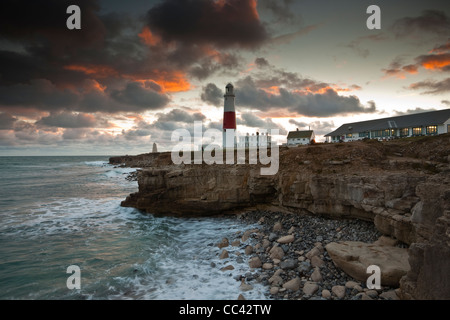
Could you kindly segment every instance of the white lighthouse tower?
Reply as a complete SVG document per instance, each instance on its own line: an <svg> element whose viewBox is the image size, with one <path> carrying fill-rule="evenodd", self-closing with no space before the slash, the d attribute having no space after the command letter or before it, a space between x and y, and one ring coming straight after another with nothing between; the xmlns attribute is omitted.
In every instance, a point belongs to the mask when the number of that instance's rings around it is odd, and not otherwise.
<svg viewBox="0 0 450 320"><path fill-rule="evenodd" d="M223 129L223 148L234 148L235 146L236 119L235 106L235 97L233 84L229 83L226 85L226 89L224 97L224 106Z"/></svg>

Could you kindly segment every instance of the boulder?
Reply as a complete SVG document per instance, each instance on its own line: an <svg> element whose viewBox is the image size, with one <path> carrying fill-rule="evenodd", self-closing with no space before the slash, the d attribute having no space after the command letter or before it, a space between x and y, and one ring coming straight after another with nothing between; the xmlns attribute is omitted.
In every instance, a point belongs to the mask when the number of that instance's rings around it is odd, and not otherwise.
<svg viewBox="0 0 450 320"><path fill-rule="evenodd" d="M252 268L260 268L262 265L262 263L259 257L254 257L249 260L249 267Z"/></svg>
<svg viewBox="0 0 450 320"><path fill-rule="evenodd" d="M326 245L326 250L335 264L346 273L355 279L365 282L370 274L367 273L367 268L371 265L375 265L379 267L381 272L381 285L386 286L398 287L400 278L404 276L410 269L408 261L408 252L406 248L402 248L389 246L371 244L355 241L345 241L337 243L333 242Z"/></svg>
<svg viewBox="0 0 450 320"><path fill-rule="evenodd" d="M272 259L279 259L281 260L284 256L284 251L281 247L277 246L274 246L269 252L271 260Z"/></svg>
<svg viewBox="0 0 450 320"><path fill-rule="evenodd" d="M301 283L301 281L299 277L295 277L295 278L289 281L284 284L283 283L283 288L290 290L295 291L299 290Z"/></svg>
<svg viewBox="0 0 450 320"><path fill-rule="evenodd" d="M322 282L323 280L322 276L320 272L320 269L317 267L316 267L311 275L311 280L315 282Z"/></svg>
<svg viewBox="0 0 450 320"><path fill-rule="evenodd" d="M224 259L229 257L229 254L227 250L225 248L221 253L219 257L220 259Z"/></svg>
<svg viewBox="0 0 450 320"><path fill-rule="evenodd" d="M333 294L334 294L340 299L344 298L345 296L346 291L345 286L341 286L337 285L339 286L333 286L332 289Z"/></svg>
<svg viewBox="0 0 450 320"><path fill-rule="evenodd" d="M319 286L314 282L307 281L304 285L303 288L303 293L306 295L312 295L317 292L317 291L319 288Z"/></svg>
<svg viewBox="0 0 450 320"><path fill-rule="evenodd" d="M282 237L277 240L278 243L283 244L292 243L295 239L294 235L290 234L291 235L287 235Z"/></svg>

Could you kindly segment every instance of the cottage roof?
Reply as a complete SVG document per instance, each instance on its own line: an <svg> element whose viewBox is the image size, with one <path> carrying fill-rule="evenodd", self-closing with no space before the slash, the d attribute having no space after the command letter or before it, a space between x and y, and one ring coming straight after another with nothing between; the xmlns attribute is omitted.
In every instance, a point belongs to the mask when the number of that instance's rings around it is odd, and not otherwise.
<svg viewBox="0 0 450 320"><path fill-rule="evenodd" d="M310 139L313 133L313 131L312 130L309 130L305 131L290 131L288 134L287 139L305 138L309 138Z"/></svg>

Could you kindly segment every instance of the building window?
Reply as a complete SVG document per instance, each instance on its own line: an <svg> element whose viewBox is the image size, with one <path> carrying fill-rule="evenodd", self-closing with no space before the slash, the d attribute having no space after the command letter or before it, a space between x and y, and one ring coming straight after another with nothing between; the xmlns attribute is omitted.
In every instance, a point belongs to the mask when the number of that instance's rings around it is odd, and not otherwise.
<svg viewBox="0 0 450 320"><path fill-rule="evenodd" d="M412 129L413 133L413 135L421 135L422 133L422 128L420 127L416 127Z"/></svg>
<svg viewBox="0 0 450 320"><path fill-rule="evenodd" d="M346 136L346 138L352 138L352 133L348 133Z"/></svg>
<svg viewBox="0 0 450 320"><path fill-rule="evenodd" d="M368 138L369 137L369 133L367 132L359 132L359 137L362 138L366 138L367 137Z"/></svg>
<svg viewBox="0 0 450 320"><path fill-rule="evenodd" d="M402 128L400 131L400 136L404 137L409 135L409 128Z"/></svg>
<svg viewBox="0 0 450 320"><path fill-rule="evenodd" d="M382 135L382 130L375 130L377 131L373 131L373 136L376 137L381 137Z"/></svg>
<svg viewBox="0 0 450 320"><path fill-rule="evenodd" d="M383 131L383 137L387 137L390 136L390 130L388 129L384 130Z"/></svg>
<svg viewBox="0 0 450 320"><path fill-rule="evenodd" d="M437 134L437 126L433 125L435 126L427 126L426 129L426 134Z"/></svg>

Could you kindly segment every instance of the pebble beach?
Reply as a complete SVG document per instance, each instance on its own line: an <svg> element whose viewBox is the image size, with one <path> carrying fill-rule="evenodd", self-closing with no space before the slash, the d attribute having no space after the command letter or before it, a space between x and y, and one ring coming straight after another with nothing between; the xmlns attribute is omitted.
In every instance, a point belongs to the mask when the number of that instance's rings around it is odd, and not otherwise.
<svg viewBox="0 0 450 320"><path fill-rule="evenodd" d="M242 232L236 232L228 238L220 239L216 245L220 248L220 259L224 261L223 273L233 268L233 262L248 263L250 270L244 274L233 275L242 292L237 299L246 299L246 292L251 291L254 285L262 285L267 289L266 298L274 300L397 300L396 288L382 287L377 290L367 288L366 283L355 280L335 266L325 248L328 243L342 241L357 241L372 243L378 240L382 235L371 222L352 219L330 219L322 217L265 211L251 211L239 215L238 220L248 224L254 224L258 227ZM239 247L240 251L232 250ZM401 243L396 245L406 247Z"/></svg>

